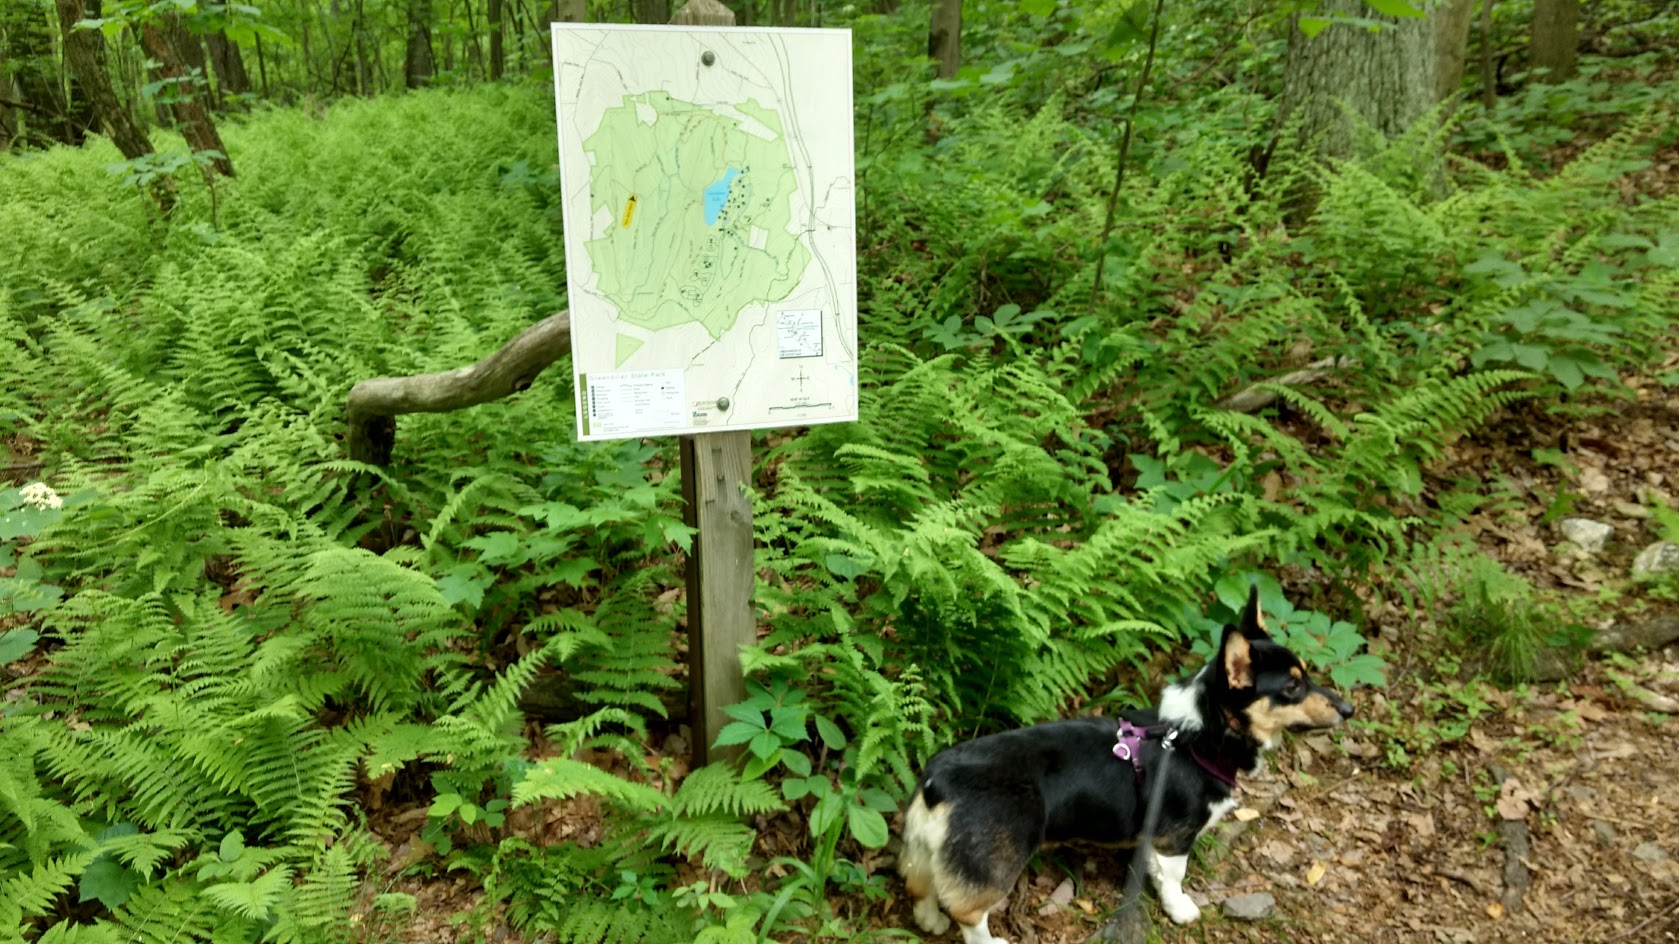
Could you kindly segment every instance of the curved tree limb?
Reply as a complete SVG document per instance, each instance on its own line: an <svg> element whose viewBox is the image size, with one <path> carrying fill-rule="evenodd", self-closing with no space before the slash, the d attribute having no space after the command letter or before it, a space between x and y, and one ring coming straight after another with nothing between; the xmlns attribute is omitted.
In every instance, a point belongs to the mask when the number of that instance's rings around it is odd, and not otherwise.
<svg viewBox="0 0 1679 944"><path fill-rule="evenodd" d="M1323 358L1308 364L1305 368L1288 373L1262 383L1271 385L1300 386L1314 383L1340 370L1356 365L1356 361L1348 356ZM1255 412L1274 402L1278 395L1261 384L1254 384L1217 402L1216 406L1221 409L1245 413Z"/></svg>
<svg viewBox="0 0 1679 944"><path fill-rule="evenodd" d="M545 368L571 352L569 311L558 312L532 325L495 352L472 365L441 372L398 377L383 377L359 381L350 391L347 404L348 446L352 460L380 466L388 464L394 444L396 416L409 413L448 412L492 401L526 389Z"/></svg>

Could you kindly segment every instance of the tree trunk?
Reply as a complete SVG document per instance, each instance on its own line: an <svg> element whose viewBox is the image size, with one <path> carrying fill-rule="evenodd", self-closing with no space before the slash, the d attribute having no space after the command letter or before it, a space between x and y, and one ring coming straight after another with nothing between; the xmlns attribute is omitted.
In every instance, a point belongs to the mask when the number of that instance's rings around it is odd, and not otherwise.
<svg viewBox="0 0 1679 944"><path fill-rule="evenodd" d="M1468 38L1476 0L1446 0L1431 12L1430 17L1435 26L1436 85L1435 96L1437 101L1445 101L1458 93L1462 86L1468 49Z"/></svg>
<svg viewBox="0 0 1679 944"><path fill-rule="evenodd" d="M634 19L636 23L664 25L670 22L670 9L668 0L632 0Z"/></svg>
<svg viewBox="0 0 1679 944"><path fill-rule="evenodd" d="M187 66L190 57L202 51L197 39L185 27L179 14L171 12L154 17L143 25L140 32L142 46L157 64L157 73L165 78L178 80L176 100L169 105L178 128L194 153L213 152L205 175L215 172L230 178L234 176L234 168L209 114L200 100L198 82L194 80Z"/></svg>
<svg viewBox="0 0 1679 944"><path fill-rule="evenodd" d="M1324 14L1376 18L1389 25L1376 32L1352 25L1333 24L1315 37L1308 37L1295 26L1291 27L1280 112L1284 120L1298 120L1303 138L1315 144L1315 153L1324 158L1347 158L1355 152L1355 122L1348 112L1384 136L1393 137L1405 131L1435 103L1436 83L1434 27L1426 19L1385 17L1376 13L1359 0L1325 0L1320 9Z"/></svg>
<svg viewBox="0 0 1679 944"><path fill-rule="evenodd" d="M1530 69L1546 69L1540 80L1550 83L1564 82L1574 75L1577 59L1580 0L1534 0L1530 52Z"/></svg>
<svg viewBox="0 0 1679 944"><path fill-rule="evenodd" d="M225 109L229 96L243 96L250 92L250 82L238 44L228 38L225 32L219 31L206 36L211 64L220 92L220 101Z"/></svg>
<svg viewBox="0 0 1679 944"><path fill-rule="evenodd" d="M435 70L430 35L431 0L408 0L408 40L405 61L405 85L409 90L429 85Z"/></svg>
<svg viewBox="0 0 1679 944"><path fill-rule="evenodd" d="M962 16L962 0L938 0L933 12L929 36L928 55L938 63L937 75L941 78L953 78L960 67L960 39Z"/></svg>
<svg viewBox="0 0 1679 944"><path fill-rule="evenodd" d="M153 154L154 150L144 129L118 100L105 67L103 35L96 29L76 29L75 24L87 18L82 0L55 0L63 37L67 66L76 79L83 94L91 104L100 124L126 158L134 160ZM153 182L152 195L165 214L172 210L175 199L173 180L164 175Z"/></svg>
<svg viewBox="0 0 1679 944"><path fill-rule="evenodd" d="M678 25L725 26L736 26L735 12L719 0L689 0L673 14L670 23Z"/></svg>
<svg viewBox="0 0 1679 944"><path fill-rule="evenodd" d="M489 35L489 56L488 73L491 81L498 81L503 77L504 59L504 31L502 21L502 0L488 0L487 15Z"/></svg>

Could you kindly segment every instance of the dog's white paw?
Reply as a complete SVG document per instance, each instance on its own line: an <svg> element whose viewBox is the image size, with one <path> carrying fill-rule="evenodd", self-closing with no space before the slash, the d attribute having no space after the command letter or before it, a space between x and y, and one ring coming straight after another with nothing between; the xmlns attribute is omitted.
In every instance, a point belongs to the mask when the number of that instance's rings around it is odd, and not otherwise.
<svg viewBox="0 0 1679 944"><path fill-rule="evenodd" d="M1192 923L1200 917L1200 907L1186 894L1180 892L1175 895L1163 896L1161 903L1168 917L1176 924L1185 925Z"/></svg>
<svg viewBox="0 0 1679 944"><path fill-rule="evenodd" d="M921 929L931 935L943 935L949 928L952 920L941 911L935 898L930 896L916 901L913 911L914 918Z"/></svg>

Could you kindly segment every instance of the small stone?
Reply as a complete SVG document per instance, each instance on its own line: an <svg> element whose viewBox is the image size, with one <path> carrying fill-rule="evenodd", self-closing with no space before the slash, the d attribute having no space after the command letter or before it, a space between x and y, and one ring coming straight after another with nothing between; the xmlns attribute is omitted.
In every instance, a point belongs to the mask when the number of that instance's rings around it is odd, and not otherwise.
<svg viewBox="0 0 1679 944"><path fill-rule="evenodd" d="M1574 798L1583 802L1595 801L1598 797L1598 792L1594 789L1588 786L1580 785L1571 785L1565 788L1565 792Z"/></svg>
<svg viewBox="0 0 1679 944"><path fill-rule="evenodd" d="M1599 821L1594 821L1591 825L1595 838L1599 845L1605 848L1612 847L1618 840L1618 834L1609 824Z"/></svg>
<svg viewBox="0 0 1679 944"><path fill-rule="evenodd" d="M1650 517L1650 510L1641 504L1625 501L1616 501L1613 506L1617 513L1625 517L1637 519L1644 519Z"/></svg>
<svg viewBox="0 0 1679 944"><path fill-rule="evenodd" d="M1635 847L1632 853L1633 857L1645 862L1653 863L1667 860L1670 856L1659 846L1653 842L1644 842Z"/></svg>
<svg viewBox="0 0 1679 944"><path fill-rule="evenodd" d="M1253 921L1264 919L1275 908L1276 900L1270 893L1260 892L1225 899L1221 902L1224 915L1233 919Z"/></svg>
<svg viewBox="0 0 1679 944"><path fill-rule="evenodd" d="M1636 575L1679 571L1679 544L1666 541L1660 541L1648 546L1637 555L1632 564L1632 573Z"/></svg>
<svg viewBox="0 0 1679 944"><path fill-rule="evenodd" d="M1595 554L1601 552L1614 529L1610 526L1590 519L1578 517L1563 518L1558 524L1559 530L1564 538L1589 553Z"/></svg>

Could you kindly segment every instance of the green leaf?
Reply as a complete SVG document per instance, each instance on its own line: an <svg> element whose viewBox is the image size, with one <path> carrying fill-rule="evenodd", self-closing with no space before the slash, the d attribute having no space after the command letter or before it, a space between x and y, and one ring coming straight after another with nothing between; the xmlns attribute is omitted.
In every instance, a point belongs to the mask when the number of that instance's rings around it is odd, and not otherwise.
<svg viewBox="0 0 1679 944"><path fill-rule="evenodd" d="M753 725L747 722L737 721L724 727L714 742L714 746L721 747L747 743L766 731L761 725Z"/></svg>
<svg viewBox="0 0 1679 944"><path fill-rule="evenodd" d="M241 831L233 830L225 835L220 845L219 856L223 862L230 863L238 861L245 851L246 847Z"/></svg>
<svg viewBox="0 0 1679 944"><path fill-rule="evenodd" d="M881 813L867 806L854 804L847 807L848 826L852 835L859 843L868 848L877 849L885 845L889 837L889 830L885 819Z"/></svg>
<svg viewBox="0 0 1679 944"><path fill-rule="evenodd" d="M749 748L753 754L762 759L767 759L780 748L782 741L774 732L766 730L756 735L749 743Z"/></svg>
<svg viewBox="0 0 1679 944"><path fill-rule="evenodd" d="M0 632L0 666L19 660L32 651L40 636L36 631L28 629L15 629Z"/></svg>
<svg viewBox="0 0 1679 944"><path fill-rule="evenodd" d="M808 712L802 708L777 707L771 711L772 720L770 729L782 738L783 742L797 742L805 740L809 737L805 719Z"/></svg>
<svg viewBox="0 0 1679 944"><path fill-rule="evenodd" d="M846 743L846 737L837 724L824 715L818 715L814 718L818 735L823 743L828 749L836 751L842 749Z"/></svg>
<svg viewBox="0 0 1679 944"><path fill-rule="evenodd" d="M781 755L781 760L790 772L802 777L809 776L812 768L811 760L808 756L798 751L784 750Z"/></svg>
<svg viewBox="0 0 1679 944"><path fill-rule="evenodd" d="M1042 18L1054 13L1058 5L1057 0L1020 0L1019 9L1031 16Z"/></svg>
<svg viewBox="0 0 1679 944"><path fill-rule="evenodd" d="M1567 356L1560 355L1551 357L1548 364L1549 371L1567 390L1574 390L1584 382L1584 374L1580 365L1574 360Z"/></svg>
<svg viewBox="0 0 1679 944"><path fill-rule="evenodd" d="M446 793L438 795L428 810L428 815L440 818L445 817L459 809L463 802L463 797L457 793Z"/></svg>
<svg viewBox="0 0 1679 944"><path fill-rule="evenodd" d="M725 714L739 721L751 724L754 728L754 733L767 727L762 710L752 705L750 701L746 702L728 705L723 709Z"/></svg>
<svg viewBox="0 0 1679 944"><path fill-rule="evenodd" d="M1425 18L1425 12L1415 6L1408 0L1366 0L1367 4L1378 12L1390 16L1404 18Z"/></svg>
<svg viewBox="0 0 1679 944"><path fill-rule="evenodd" d="M1301 16L1298 20L1298 27L1305 36L1309 38L1315 37L1330 25L1332 21L1323 17L1309 16Z"/></svg>
<svg viewBox="0 0 1679 944"><path fill-rule="evenodd" d="M82 904L96 899L109 909L116 909L126 902L142 882L139 876L112 859L101 857L88 866L78 882L79 900Z"/></svg>
<svg viewBox="0 0 1679 944"><path fill-rule="evenodd" d="M463 603L475 610L482 605L486 589L493 583L493 577L481 567L473 564L462 564L453 568L445 575L436 579L436 587L446 603L451 606Z"/></svg>

